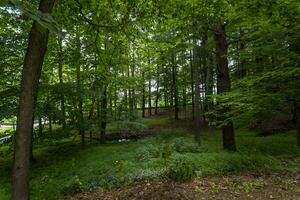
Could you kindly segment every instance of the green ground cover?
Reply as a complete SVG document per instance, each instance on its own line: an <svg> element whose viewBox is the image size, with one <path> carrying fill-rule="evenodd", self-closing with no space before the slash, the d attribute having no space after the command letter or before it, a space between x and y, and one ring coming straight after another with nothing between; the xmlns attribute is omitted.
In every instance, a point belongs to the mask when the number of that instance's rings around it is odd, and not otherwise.
<svg viewBox="0 0 300 200"><path fill-rule="evenodd" d="M35 160L32 165L31 178L31 196L33 200L56 199L82 191L104 190L136 183L140 181L171 178L179 181L210 176L217 176L231 174L237 174L246 171L252 171L256 173L265 173L283 171L298 171L300 166L300 151L295 144L295 131L264 137L258 137L255 132L247 131L236 131L236 136L238 152L230 153L222 150L221 135L217 130L214 134L202 132L202 144L199 148L193 141L193 137L184 129L168 127L157 130L156 135L136 141L110 143L102 145L95 143L82 148L78 137L64 138L52 143L40 143L35 145L34 154ZM8 151L9 146L1 146L0 151L0 200L9 199L10 192L12 155L3 154ZM159 120L146 121L147 126L160 124Z"/></svg>

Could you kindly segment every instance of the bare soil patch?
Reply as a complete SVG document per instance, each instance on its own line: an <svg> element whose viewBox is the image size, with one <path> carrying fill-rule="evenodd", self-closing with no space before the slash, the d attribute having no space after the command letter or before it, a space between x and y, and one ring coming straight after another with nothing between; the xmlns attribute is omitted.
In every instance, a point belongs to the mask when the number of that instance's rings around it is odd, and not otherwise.
<svg viewBox="0 0 300 200"><path fill-rule="evenodd" d="M148 182L125 188L121 188L106 192L97 192L81 193L74 196L66 198L65 200L146 200L211 200L236 199L243 200L252 199L263 200L267 199L290 200L295 200L300 199L300 172L296 173L276 174L267 175L247 174L236 176L214 177L199 179L188 182L175 182L170 180L161 182Z"/></svg>

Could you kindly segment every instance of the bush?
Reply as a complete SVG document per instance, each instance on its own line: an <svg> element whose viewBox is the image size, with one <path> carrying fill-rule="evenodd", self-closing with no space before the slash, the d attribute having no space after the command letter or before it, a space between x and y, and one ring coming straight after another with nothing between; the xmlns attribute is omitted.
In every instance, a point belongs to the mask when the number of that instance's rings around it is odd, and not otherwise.
<svg viewBox="0 0 300 200"><path fill-rule="evenodd" d="M147 161L153 158L161 158L165 160L169 158L172 154L173 153L173 149L171 145L169 144L163 144L159 146L156 146L151 144L144 147L139 148L136 152L135 157L136 160L139 161Z"/></svg>
<svg viewBox="0 0 300 200"><path fill-rule="evenodd" d="M274 168L282 166L279 160L268 156L247 154L234 154L236 155L231 155L227 157L226 156L224 161L224 165L220 166L219 170L223 173L221 174L231 174L242 171L255 171L259 172L260 171L269 170L270 168Z"/></svg>
<svg viewBox="0 0 300 200"><path fill-rule="evenodd" d="M114 187L118 187L122 185L123 183L123 181L122 181L114 175L107 175L105 176L104 176L102 180L100 185L107 189L110 189Z"/></svg>
<svg viewBox="0 0 300 200"><path fill-rule="evenodd" d="M125 133L138 132L142 132L146 130L147 128L147 126L143 124L138 122L124 121L117 121L119 122L114 122L112 125L112 127L108 128L108 131L113 134L123 134L125 131Z"/></svg>
<svg viewBox="0 0 300 200"><path fill-rule="evenodd" d="M181 156L179 157L175 157L171 159L170 164L168 168L167 173L168 177L176 181L186 181L190 180L196 176L196 174L195 169L196 171L195 163L190 159L186 156Z"/></svg>
<svg viewBox="0 0 300 200"><path fill-rule="evenodd" d="M78 177L75 177L75 180L71 183L62 187L61 192L64 195L73 195L77 193L79 193L83 191L83 187L81 182Z"/></svg>
<svg viewBox="0 0 300 200"><path fill-rule="evenodd" d="M193 143L189 141L185 138L184 137L180 137L173 140L173 148L176 152L181 153L198 153L202 150L201 149L197 144L193 142Z"/></svg>
<svg viewBox="0 0 300 200"><path fill-rule="evenodd" d="M151 144L144 146L136 150L135 157L136 160L139 161L146 161L151 159L152 158L158 158L160 154L160 149L157 147Z"/></svg>
<svg viewBox="0 0 300 200"><path fill-rule="evenodd" d="M146 170L139 170L135 172L130 174L125 177L127 183L128 182L130 183L135 182L139 182L147 180L155 180L159 178L164 177L165 173L165 171L164 169L158 170L154 170L148 169Z"/></svg>
<svg viewBox="0 0 300 200"><path fill-rule="evenodd" d="M175 137L186 137L186 133L187 133L184 129L176 128L177 129L171 128L167 128L169 129L163 129L159 131L159 135L158 133L155 137L158 143L164 142L168 142Z"/></svg>
<svg viewBox="0 0 300 200"><path fill-rule="evenodd" d="M100 187L101 183L101 179L98 177L92 177L94 178L90 178L87 182L86 185L86 189L89 191L94 191L98 189Z"/></svg>

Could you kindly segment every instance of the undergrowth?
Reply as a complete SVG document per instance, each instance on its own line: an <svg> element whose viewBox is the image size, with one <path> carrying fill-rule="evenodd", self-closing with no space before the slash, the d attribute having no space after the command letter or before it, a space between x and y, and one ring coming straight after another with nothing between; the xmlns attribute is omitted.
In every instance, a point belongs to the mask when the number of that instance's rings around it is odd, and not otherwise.
<svg viewBox="0 0 300 200"><path fill-rule="evenodd" d="M177 181L186 181L195 178L233 174L237 174L246 171L251 171L257 173L267 173L281 171L297 171L300 166L300 151L295 144L295 135L293 131L268 137L257 137L255 133L244 131L237 131L237 144L239 151L235 153L226 152L222 150L221 135L217 132L213 134L203 133L201 139L201 146L195 145L192 135L188 134L185 130L168 128L158 132L153 136L136 142L132 141L122 143L96 144L81 148L79 138L73 141L73 137L61 139L54 144L48 143L35 145L34 153L35 161L32 165L31 178L31 199L56 199L66 195L71 195L83 191L101 191L149 180L173 179ZM0 157L0 200L9 199L11 179L9 175L11 170L12 155Z"/></svg>

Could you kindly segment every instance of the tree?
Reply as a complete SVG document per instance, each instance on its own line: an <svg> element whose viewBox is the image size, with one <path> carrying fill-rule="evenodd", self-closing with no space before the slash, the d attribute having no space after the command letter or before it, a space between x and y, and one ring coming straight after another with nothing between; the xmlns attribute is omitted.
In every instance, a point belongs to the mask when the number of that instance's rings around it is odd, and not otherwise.
<svg viewBox="0 0 300 200"><path fill-rule="evenodd" d="M37 93L38 85L43 63L45 52L46 54L49 30L42 26L36 22L34 22L29 35L29 41L26 55L25 56L23 68L22 72L21 91L19 103L19 108L17 122L17 127L15 141L15 150L13 170L13 188L12 199L16 200L29 199L29 182L30 160L30 152L32 128L32 123L35 100ZM55 0L41 0L39 7L40 12L51 14Z"/></svg>
<svg viewBox="0 0 300 200"><path fill-rule="evenodd" d="M214 37L216 48L217 73L217 90L218 94L222 94L230 91L231 87L231 82L229 72L227 55L228 49L228 44L226 38L225 25L221 23L219 23L215 26L214 33ZM224 125L222 126L223 144L224 149L231 151L236 151L235 138L234 131L233 122L229 120L230 121L226 121Z"/></svg>
<svg viewBox="0 0 300 200"><path fill-rule="evenodd" d="M194 112L195 122L194 120L195 126L195 140L200 146L200 122L201 118L200 101L200 70L200 66L198 50L196 34L196 25L194 21L193 32L195 35L194 34L193 43L194 47L193 48L193 65L192 65L194 70L193 73L194 77L193 78L195 86L193 87L195 88L194 95Z"/></svg>

